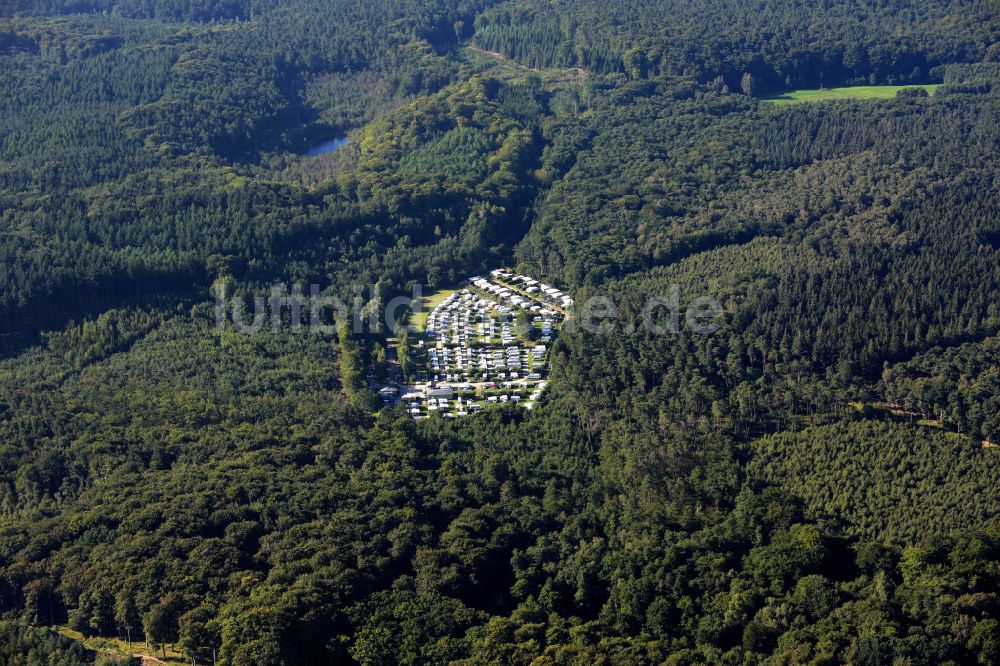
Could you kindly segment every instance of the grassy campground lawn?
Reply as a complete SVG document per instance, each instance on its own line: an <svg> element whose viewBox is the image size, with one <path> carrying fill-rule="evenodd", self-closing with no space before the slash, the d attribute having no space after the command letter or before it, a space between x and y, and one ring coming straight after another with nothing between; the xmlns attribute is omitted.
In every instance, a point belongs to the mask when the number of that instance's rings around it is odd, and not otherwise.
<svg viewBox="0 0 1000 666"><path fill-rule="evenodd" d="M420 306L422 311L411 313L412 318L407 323L415 325L419 330L423 330L427 319L431 311L449 296L458 290L453 288L436 290L422 296Z"/></svg>
<svg viewBox="0 0 1000 666"><path fill-rule="evenodd" d="M860 86L824 89L798 90L762 97L761 100L781 104L824 101L838 99L879 99L892 98L901 90L911 88L922 88L932 95L940 84L925 84L923 85L891 86Z"/></svg>

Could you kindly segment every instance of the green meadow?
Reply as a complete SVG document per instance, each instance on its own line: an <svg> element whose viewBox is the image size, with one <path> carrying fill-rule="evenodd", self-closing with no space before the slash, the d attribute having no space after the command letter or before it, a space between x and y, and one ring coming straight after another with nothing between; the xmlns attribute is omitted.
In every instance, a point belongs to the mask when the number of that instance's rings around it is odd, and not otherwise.
<svg viewBox="0 0 1000 666"><path fill-rule="evenodd" d="M859 86L823 89L807 89L791 91L763 97L761 100L782 104L825 101L839 99L882 99L895 97L900 90L915 88L922 88L932 95L941 84L924 84L922 85L890 86Z"/></svg>
<svg viewBox="0 0 1000 666"><path fill-rule="evenodd" d="M427 294L422 295L420 303L421 307L420 311L411 313L412 318L406 322L413 325L423 332L429 313L448 297L458 290L453 288L451 289L442 289L433 291Z"/></svg>

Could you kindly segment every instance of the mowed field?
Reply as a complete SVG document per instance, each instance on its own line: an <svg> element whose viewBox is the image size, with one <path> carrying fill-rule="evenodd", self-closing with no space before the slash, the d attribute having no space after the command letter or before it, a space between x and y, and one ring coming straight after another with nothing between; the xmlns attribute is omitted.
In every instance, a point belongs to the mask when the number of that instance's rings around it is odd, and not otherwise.
<svg viewBox="0 0 1000 666"><path fill-rule="evenodd" d="M860 86L824 89L796 90L760 98L764 101L783 104L825 101L839 99L877 99L892 98L901 90L913 88L921 88L933 95L940 84L926 84L922 85L888 86Z"/></svg>
<svg viewBox="0 0 1000 666"><path fill-rule="evenodd" d="M421 297L420 312L411 312L411 316L406 323L416 326L419 330L423 331L428 317L433 309L456 291L458 290L453 288L433 291Z"/></svg>

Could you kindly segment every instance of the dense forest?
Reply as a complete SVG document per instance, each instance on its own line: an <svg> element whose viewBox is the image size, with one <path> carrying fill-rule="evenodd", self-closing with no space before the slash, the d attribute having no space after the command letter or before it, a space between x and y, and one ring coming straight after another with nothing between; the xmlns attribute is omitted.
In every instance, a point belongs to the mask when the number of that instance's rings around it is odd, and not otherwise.
<svg viewBox="0 0 1000 666"><path fill-rule="evenodd" d="M668 74L683 75L705 81L717 79L738 91L746 74L751 75L756 91L849 83L921 82L937 67L946 63L997 57L995 9L985 2L937 2L853 0L835 3L810 1L741 3L722 0L706 0L639 3L628 0L561 0L546 3L513 1L501 3L477 17L475 39L484 48L502 52L532 66L577 66L601 73L621 72L636 80Z"/></svg>
<svg viewBox="0 0 1000 666"><path fill-rule="evenodd" d="M216 0L13 0L0 11L0 664L129 664L132 645L182 663L242 666L309 664L1000 664L1000 513L997 508L1000 425L1000 17L995 4L975 0L606 2L510 0ZM385 373L394 336L378 313L393 296L456 286L470 275L504 265L563 287L581 304L600 296L614 303L605 331L567 323L551 351L551 383L532 411L500 407L463 419L411 419L402 408L381 408L368 377ZM213 291L250 305L277 284L321 285L323 296L360 299L367 325L308 332L283 325L246 332L216 314ZM932 95L910 88L893 98L776 105L762 97L798 87L942 83ZM707 296L722 306L715 331L652 330L672 314L647 304L675 293L681 307ZM307 158L306 149L339 136L348 140L333 153ZM396 360L409 375L409 340L403 337Z"/></svg>

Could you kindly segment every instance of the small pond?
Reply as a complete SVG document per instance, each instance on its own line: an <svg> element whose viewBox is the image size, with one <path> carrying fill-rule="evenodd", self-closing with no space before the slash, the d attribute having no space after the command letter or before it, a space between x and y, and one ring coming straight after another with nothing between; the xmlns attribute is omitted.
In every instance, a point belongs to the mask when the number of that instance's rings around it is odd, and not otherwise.
<svg viewBox="0 0 1000 666"><path fill-rule="evenodd" d="M347 143L348 139L346 136L325 141L310 148L305 153L305 157L314 157L328 153L333 151Z"/></svg>

